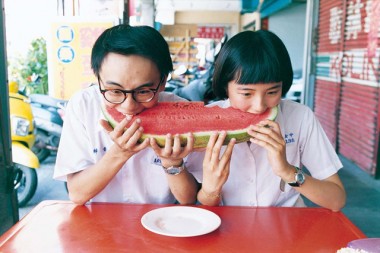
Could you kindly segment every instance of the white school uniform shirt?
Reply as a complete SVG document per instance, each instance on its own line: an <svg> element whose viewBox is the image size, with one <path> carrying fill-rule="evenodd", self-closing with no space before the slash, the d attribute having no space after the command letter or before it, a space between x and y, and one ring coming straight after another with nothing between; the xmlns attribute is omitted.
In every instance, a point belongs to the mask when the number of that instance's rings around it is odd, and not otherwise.
<svg viewBox="0 0 380 253"><path fill-rule="evenodd" d="M230 173L226 182L222 189L222 205L237 206L305 206L299 193L292 187L286 184L283 192L280 189L281 178L275 175L269 163L267 156L267 151L263 148L253 143L243 143L235 144L231 158ZM334 174L342 167L340 160L317 119L311 110L307 106L288 100L282 100L279 106L279 111L275 121L279 123L284 138L286 142L286 156L289 163L295 166L300 167L302 163L310 172L313 177L321 180L325 179ZM204 152L194 152L189 155L185 166L192 172L200 183L202 180L202 164L204 156ZM230 100L225 100L216 102L210 106L230 107ZM225 148L224 146L221 152L224 152Z"/></svg>
<svg viewBox="0 0 380 253"><path fill-rule="evenodd" d="M99 161L111 146L113 142L109 136L99 123L100 119L104 117L101 111L101 105L103 98L97 85L93 85L78 92L71 98L66 108L65 119L55 166L53 178L59 180L65 181L68 175L85 169ZM116 202L139 203L174 203L175 199L170 190L167 182L166 175L161 166L161 161L151 148L146 148L130 158L104 189L91 200L95 202ZM159 95L159 101L179 101L183 99L171 93L161 92Z"/></svg>

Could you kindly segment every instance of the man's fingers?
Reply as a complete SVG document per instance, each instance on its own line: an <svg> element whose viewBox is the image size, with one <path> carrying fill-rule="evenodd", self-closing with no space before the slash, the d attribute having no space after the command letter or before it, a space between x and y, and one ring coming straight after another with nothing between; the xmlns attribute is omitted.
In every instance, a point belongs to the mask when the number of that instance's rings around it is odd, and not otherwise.
<svg viewBox="0 0 380 253"><path fill-rule="evenodd" d="M129 117L126 117L119 123L115 126L114 131L119 132L123 132L125 128L126 128L128 124L131 120L131 117L127 116ZM137 121L140 122L140 120L136 120L134 123Z"/></svg>
<svg viewBox="0 0 380 253"><path fill-rule="evenodd" d="M101 119L99 122L102 127L105 131L109 133L109 132L113 131L113 127L111 126L107 120Z"/></svg>
<svg viewBox="0 0 380 253"><path fill-rule="evenodd" d="M131 133L127 133L127 131L123 134L122 138L124 139L126 144L130 143L135 144L136 144L141 137L143 132L143 128L141 127L139 127L135 132Z"/></svg>
<svg viewBox="0 0 380 253"><path fill-rule="evenodd" d="M167 134L165 140L165 145L163 149L163 154L166 156L170 155L172 152L172 147L173 143L172 136L171 134Z"/></svg>
<svg viewBox="0 0 380 253"><path fill-rule="evenodd" d="M180 141L180 137L177 133L174 137L172 149L172 154L170 155L174 156L178 156L181 152L182 150Z"/></svg>
<svg viewBox="0 0 380 253"><path fill-rule="evenodd" d="M186 147L185 149L189 152L193 149L194 145L194 137L192 133L188 133L187 138L187 142Z"/></svg>

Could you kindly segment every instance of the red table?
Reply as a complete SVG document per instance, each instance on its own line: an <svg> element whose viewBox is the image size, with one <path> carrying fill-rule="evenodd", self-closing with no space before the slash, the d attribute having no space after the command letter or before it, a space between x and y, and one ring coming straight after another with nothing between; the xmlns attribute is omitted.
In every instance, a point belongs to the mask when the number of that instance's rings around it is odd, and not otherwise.
<svg viewBox="0 0 380 253"><path fill-rule="evenodd" d="M145 229L141 224L140 219L147 212L156 208L165 207L161 205L94 203L83 206L79 206L67 201L44 201L39 204L26 216L0 237L0 252L91 252L219 252L324 252L335 252L342 247L346 247L349 241L367 237L340 212L334 212L321 208L235 207L203 207L219 215L222 221L221 226L215 231L205 235L181 238L159 235Z"/></svg>

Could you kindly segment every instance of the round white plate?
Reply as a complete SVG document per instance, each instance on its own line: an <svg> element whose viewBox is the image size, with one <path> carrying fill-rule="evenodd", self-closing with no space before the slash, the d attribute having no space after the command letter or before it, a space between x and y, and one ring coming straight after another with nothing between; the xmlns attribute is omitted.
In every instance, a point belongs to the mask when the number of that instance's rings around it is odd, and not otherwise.
<svg viewBox="0 0 380 253"><path fill-rule="evenodd" d="M352 241L348 243L348 247L358 250L363 250L367 252L380 252L380 238L366 238L362 239L359 239Z"/></svg>
<svg viewBox="0 0 380 253"><path fill-rule="evenodd" d="M221 223L221 220L219 216L212 212L201 208L184 206L173 206L160 208L147 212L141 219L141 223L146 229L158 234L176 237L186 237L197 236L209 233L213 231L219 227Z"/></svg>

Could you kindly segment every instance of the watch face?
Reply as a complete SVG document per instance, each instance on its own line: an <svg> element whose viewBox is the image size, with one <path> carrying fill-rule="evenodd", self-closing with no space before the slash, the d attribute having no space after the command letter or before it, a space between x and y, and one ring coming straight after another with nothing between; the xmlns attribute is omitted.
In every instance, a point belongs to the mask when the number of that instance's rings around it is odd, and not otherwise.
<svg viewBox="0 0 380 253"><path fill-rule="evenodd" d="M296 181L297 182L300 184L303 184L305 180L305 177L303 173L302 172L298 172L297 174L296 172L296 179L295 177Z"/></svg>
<svg viewBox="0 0 380 253"><path fill-rule="evenodd" d="M172 166L168 168L162 167L165 172L166 173L170 175L177 175L181 173L185 168L183 164L183 161L182 164L178 166Z"/></svg>
<svg viewBox="0 0 380 253"><path fill-rule="evenodd" d="M176 175L180 173L181 172L181 168L179 167L170 167L172 168L168 168L166 172L169 174L174 175Z"/></svg>
<svg viewBox="0 0 380 253"><path fill-rule="evenodd" d="M295 174L295 181L293 182L289 182L288 184L293 187L298 187L302 185L305 181L305 175L304 175L302 170L301 170L296 167L297 170Z"/></svg>

